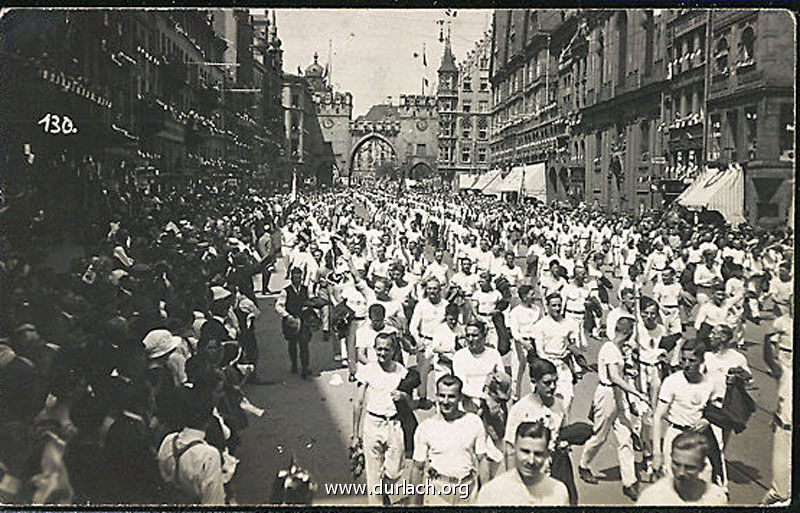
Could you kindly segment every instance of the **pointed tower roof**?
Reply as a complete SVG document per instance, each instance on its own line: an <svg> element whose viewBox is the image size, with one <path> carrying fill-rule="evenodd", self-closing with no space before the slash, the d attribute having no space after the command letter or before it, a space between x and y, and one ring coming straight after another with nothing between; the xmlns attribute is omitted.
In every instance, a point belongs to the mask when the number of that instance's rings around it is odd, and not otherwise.
<svg viewBox="0 0 800 513"><path fill-rule="evenodd" d="M442 57L440 66L438 70L440 72L457 72L457 68L455 64L455 59L452 53L450 42L450 38L449 27L447 35L445 42L445 46L444 53Z"/></svg>
<svg viewBox="0 0 800 513"><path fill-rule="evenodd" d="M278 38L277 31L276 10L272 10L272 18L271 22L269 26L269 42L273 47L278 48L281 46L281 40Z"/></svg>

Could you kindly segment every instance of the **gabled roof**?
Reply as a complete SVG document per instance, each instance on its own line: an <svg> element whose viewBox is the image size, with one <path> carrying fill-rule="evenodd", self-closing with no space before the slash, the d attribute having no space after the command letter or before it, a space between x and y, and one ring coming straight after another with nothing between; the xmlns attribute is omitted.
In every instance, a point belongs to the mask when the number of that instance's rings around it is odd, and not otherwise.
<svg viewBox="0 0 800 513"><path fill-rule="evenodd" d="M457 72L458 70L455 64L455 59L452 53L450 45L448 40L445 46L444 52L438 72Z"/></svg>
<svg viewBox="0 0 800 513"><path fill-rule="evenodd" d="M385 104L378 104L372 106L366 114L358 117L356 121L365 120L374 121L378 121L390 118L394 119L399 118L397 107Z"/></svg>

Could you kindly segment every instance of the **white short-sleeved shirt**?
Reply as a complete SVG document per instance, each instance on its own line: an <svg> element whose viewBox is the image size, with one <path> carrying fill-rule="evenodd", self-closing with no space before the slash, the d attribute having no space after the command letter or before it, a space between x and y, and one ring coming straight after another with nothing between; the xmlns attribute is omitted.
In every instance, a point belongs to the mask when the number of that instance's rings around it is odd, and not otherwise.
<svg viewBox="0 0 800 513"><path fill-rule="evenodd" d="M507 279L511 286L519 286L523 282L524 278L524 272L520 267L516 265L512 267L508 267L507 265L503 265L500 270L500 274Z"/></svg>
<svg viewBox="0 0 800 513"><path fill-rule="evenodd" d="M659 401L668 404L669 408L666 417L670 423L680 426L691 426L701 420L704 408L715 394L715 384L705 376L699 383L690 383L686 378L683 372L679 371L668 376L663 382L659 391Z"/></svg>
<svg viewBox="0 0 800 513"><path fill-rule="evenodd" d="M670 475L662 478L655 483L643 489L636 503L637 506L666 506L701 505L714 506L726 505L728 502L727 496L723 488L715 484L707 483L705 492L697 501L689 502L682 499L675 490L673 483L673 477Z"/></svg>
<svg viewBox="0 0 800 513"><path fill-rule="evenodd" d="M726 380L729 369L740 367L749 373L751 373L745 356L733 349L728 349L720 353L715 353L710 351L705 353L704 362L707 377L714 382L716 394L722 392L723 395L717 397L724 397L724 393L726 389Z"/></svg>
<svg viewBox="0 0 800 513"><path fill-rule="evenodd" d="M674 308L679 306L679 300L683 289L681 285L677 282L667 285L659 281L653 288L652 292L653 296L653 299L657 301L662 308Z"/></svg>
<svg viewBox="0 0 800 513"><path fill-rule="evenodd" d="M357 381L367 386L365 397L365 408L367 412L390 417L397 413L394 401L391 397L391 392L397 389L400 382L407 374L407 370L400 364L394 361L394 367L391 372L387 372L376 362L370 362L367 364L359 367L356 373Z"/></svg>
<svg viewBox="0 0 800 513"><path fill-rule="evenodd" d="M495 310L497 305L503 298L502 294L498 291L493 289L487 292L478 289L473 293L472 298L475 303L477 308L476 313L479 315L487 316L492 314Z"/></svg>
<svg viewBox="0 0 800 513"><path fill-rule="evenodd" d="M541 276L540 280L539 280L543 298L554 292L560 292L566 285L566 281L562 278L555 279L549 271Z"/></svg>
<svg viewBox="0 0 800 513"><path fill-rule="evenodd" d="M535 392L531 392L512 405L509 410L504 437L504 441L512 445L515 443L516 431L521 423L526 422L536 422L539 420L544 420L545 425L551 432L551 449L555 448L559 432L566 415L561 399L556 397L553 405L549 407L542 403L540 398Z"/></svg>
<svg viewBox="0 0 800 513"><path fill-rule="evenodd" d="M667 351L659 347L659 345L666 332L664 326L660 324L656 324L654 329L648 329L643 321L639 321L636 331L636 339L639 349L639 358L642 363L651 364L657 363L660 355Z"/></svg>
<svg viewBox="0 0 800 513"><path fill-rule="evenodd" d="M506 316L506 323L513 337L518 340L529 339L533 338L533 326L541 317L541 308L537 305L532 305L528 307L523 304L519 304L513 308Z"/></svg>
<svg viewBox="0 0 800 513"><path fill-rule="evenodd" d="M433 341L429 347L429 356L432 356L434 352L449 354L452 356L456 350L456 340L459 335L463 334L463 327L458 325L456 327L455 331L445 322L443 322L435 328L432 334Z"/></svg>
<svg viewBox="0 0 800 513"><path fill-rule="evenodd" d="M436 304L431 303L427 298L423 298L420 302L416 304L409 326L410 333L422 344L429 344L434 330L445 318L446 301L441 300Z"/></svg>
<svg viewBox="0 0 800 513"><path fill-rule="evenodd" d="M491 347L485 347L483 352L477 355L473 354L470 349L465 347L456 351L453 357L453 373L462 380L463 384L462 394L475 398L485 398L484 388L488 375L496 369L504 369L502 358L497 350Z"/></svg>
<svg viewBox="0 0 800 513"><path fill-rule="evenodd" d="M414 435L414 443L413 460L419 463L426 462L441 475L459 479L466 477L472 472L477 472L477 458L487 453L486 442L487 436L481 419L473 413L466 413L455 420L448 422L438 413L432 417L424 419L418 426Z"/></svg>
<svg viewBox="0 0 800 513"><path fill-rule="evenodd" d="M586 285L582 287L569 283L560 291L563 299L566 312L578 314L585 312L585 304L591 293L590 289Z"/></svg>
<svg viewBox="0 0 800 513"><path fill-rule="evenodd" d="M613 341L607 341L602 345L598 355L598 379L600 384L607 385L611 385L608 368L609 365L622 365L624 360L623 355L619 347Z"/></svg>
<svg viewBox="0 0 800 513"><path fill-rule="evenodd" d="M396 283L392 283L392 286L388 292L388 296L394 301L399 302L401 305L409 296L413 296L415 287L411 280L407 280L407 285L400 287Z"/></svg>
<svg viewBox="0 0 800 513"><path fill-rule="evenodd" d="M724 301L721 305L717 305L712 301L706 302L698 309L695 321L695 328L699 329L703 322L708 323L711 327L723 324L735 325L736 321L735 312L731 309L735 304L729 299Z"/></svg>
<svg viewBox="0 0 800 513"><path fill-rule="evenodd" d="M729 370L736 367L740 367L749 373L750 371L747 361L744 355L734 349L728 349L721 353L705 352L704 364L708 375L718 373L726 376Z"/></svg>
<svg viewBox="0 0 800 513"><path fill-rule="evenodd" d="M385 319L397 318L405 315L402 303L396 300L391 300L385 301L377 299L373 292L371 297L367 297L368 308L374 304L379 304L383 306L385 310Z"/></svg>
<svg viewBox="0 0 800 513"><path fill-rule="evenodd" d="M793 293L793 281L784 282L778 277L774 277L769 284L769 292L772 296L774 301L781 304L788 304L789 300Z"/></svg>
<svg viewBox="0 0 800 513"><path fill-rule="evenodd" d="M444 263L440 264L434 261L429 264L425 269L423 275L437 278L441 284L447 283L447 274L449 269L448 265Z"/></svg>
<svg viewBox="0 0 800 513"><path fill-rule="evenodd" d="M567 356L568 350L569 340L577 341L579 327L574 320L566 318L556 321L548 315L544 317L535 323L532 329L535 341L537 353L542 358L554 360L560 360Z"/></svg>
<svg viewBox="0 0 800 513"><path fill-rule="evenodd" d="M373 327L371 322L365 322L361 327L356 330L355 337L355 347L363 349L367 349L368 360L371 362L376 360L376 355L374 351L375 338L381 333L391 334L397 332L397 329L386 324L380 331L376 331Z"/></svg>
<svg viewBox="0 0 800 513"><path fill-rule="evenodd" d="M544 476L537 486L536 496L532 495L522 480L518 469L514 468L498 475L481 488L478 494L475 505L488 506L569 506L569 495L565 484L560 481L549 476Z"/></svg>
<svg viewBox="0 0 800 513"><path fill-rule="evenodd" d="M480 277L476 274L466 274L462 272L458 272L453 275L450 280L450 285L455 285L461 288L467 296L471 296L478 288L478 282L480 281Z"/></svg>
<svg viewBox="0 0 800 513"><path fill-rule="evenodd" d="M476 258L473 260L477 268L484 271L490 271L492 265L492 261L494 257L491 251L479 251Z"/></svg>

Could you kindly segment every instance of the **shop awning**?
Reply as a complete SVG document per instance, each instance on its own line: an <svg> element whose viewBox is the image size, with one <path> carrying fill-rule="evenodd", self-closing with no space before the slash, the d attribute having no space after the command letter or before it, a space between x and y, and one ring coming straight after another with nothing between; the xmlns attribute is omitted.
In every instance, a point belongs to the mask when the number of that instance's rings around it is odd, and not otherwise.
<svg viewBox="0 0 800 513"><path fill-rule="evenodd" d="M525 197L533 197L543 202L547 202L546 190L545 163L541 162L524 166L523 178L524 182L522 190Z"/></svg>
<svg viewBox="0 0 800 513"><path fill-rule="evenodd" d="M520 165L519 167L515 167L508 173L504 177L501 172L500 176L487 186L483 193L490 194L496 194L514 192L519 193L522 187L523 173L523 169Z"/></svg>
<svg viewBox="0 0 800 513"><path fill-rule="evenodd" d="M457 175L458 179L458 190L468 190L473 189L474 184L478 181L480 175L476 173L460 173Z"/></svg>
<svg viewBox="0 0 800 513"><path fill-rule="evenodd" d="M487 192L487 188L496 180L500 179L500 170L499 169L495 170L492 170L482 174L476 182L476 183L470 188L482 193L493 194L492 192Z"/></svg>
<svg viewBox="0 0 800 513"><path fill-rule="evenodd" d="M745 222L744 213L744 172L739 164L731 164L727 169L720 169L710 168L698 177L676 200L680 204L691 209L700 209L704 208L717 211L724 217L727 222L734 224Z"/></svg>

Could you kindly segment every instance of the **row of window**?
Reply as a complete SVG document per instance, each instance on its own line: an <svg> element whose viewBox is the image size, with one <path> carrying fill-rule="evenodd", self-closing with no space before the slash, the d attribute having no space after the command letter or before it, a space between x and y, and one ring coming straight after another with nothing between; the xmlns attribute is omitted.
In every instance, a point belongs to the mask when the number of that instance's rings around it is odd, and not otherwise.
<svg viewBox="0 0 800 513"><path fill-rule="evenodd" d="M448 163L453 161L453 148L449 146L439 146L439 162L448 162ZM476 151L475 162L479 164L485 164L487 161L488 151L486 147L478 147ZM465 147L461 149L461 155L460 163L464 164L468 164L472 163L472 153L471 148Z"/></svg>
<svg viewBox="0 0 800 513"><path fill-rule="evenodd" d="M472 92L472 77L465 77L462 82L462 90L465 92ZM487 77L481 77L479 85L479 91L483 92L489 90L489 81Z"/></svg>
<svg viewBox="0 0 800 513"><path fill-rule="evenodd" d="M439 106L441 111L447 111L451 112L456 111L457 101L456 99L442 99ZM461 103L461 111L467 113L472 112L472 101L469 99L464 99ZM478 113L488 113L489 105L487 100L481 100L477 102L478 104Z"/></svg>
<svg viewBox="0 0 800 513"><path fill-rule="evenodd" d="M477 124L477 138L480 140L484 140L488 138L488 123L486 118L479 118ZM449 121L440 121L440 134L445 137L451 137L455 132L455 122ZM469 118L463 118L461 121L461 136L464 138L469 138L472 136L473 124L472 120Z"/></svg>
<svg viewBox="0 0 800 513"><path fill-rule="evenodd" d="M741 32L738 43L738 59L736 63L739 66L748 65L754 63L755 53L755 45L756 35L754 30L751 26L747 26ZM714 49L714 69L716 73L721 74L729 73L729 56L730 50L727 35L723 35L716 41Z"/></svg>

